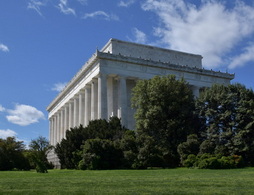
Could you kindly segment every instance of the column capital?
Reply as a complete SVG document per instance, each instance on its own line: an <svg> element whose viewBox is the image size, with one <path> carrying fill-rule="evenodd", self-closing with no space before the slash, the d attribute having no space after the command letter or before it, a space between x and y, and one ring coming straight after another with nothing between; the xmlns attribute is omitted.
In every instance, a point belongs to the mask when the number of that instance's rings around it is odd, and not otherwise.
<svg viewBox="0 0 254 195"><path fill-rule="evenodd" d="M118 74L117 77L120 78L126 78L127 76L120 74Z"/></svg>
<svg viewBox="0 0 254 195"><path fill-rule="evenodd" d="M72 98L68 100L70 101L66 102L69 104L74 102L74 99Z"/></svg>
<svg viewBox="0 0 254 195"><path fill-rule="evenodd" d="M66 102L63 107L65 109L69 107L69 102Z"/></svg>
<svg viewBox="0 0 254 195"><path fill-rule="evenodd" d="M98 80L100 78L106 79L108 75L109 74L103 73L100 72L97 76Z"/></svg>
<svg viewBox="0 0 254 195"><path fill-rule="evenodd" d="M89 83L87 83L84 88L86 91L86 89L90 89L91 88L91 84Z"/></svg>
<svg viewBox="0 0 254 195"><path fill-rule="evenodd" d="M73 97L72 99L75 100L79 98L79 94L77 92Z"/></svg>
<svg viewBox="0 0 254 195"><path fill-rule="evenodd" d="M98 79L96 78L92 78L91 83L91 84L96 83L98 83Z"/></svg>
<svg viewBox="0 0 254 195"><path fill-rule="evenodd" d="M128 76L122 75L116 75L114 78L114 80L118 81L121 80L127 80Z"/></svg>
<svg viewBox="0 0 254 195"><path fill-rule="evenodd" d="M80 91L78 92L78 96L80 94L84 94L85 93L85 89L84 88L80 89Z"/></svg>

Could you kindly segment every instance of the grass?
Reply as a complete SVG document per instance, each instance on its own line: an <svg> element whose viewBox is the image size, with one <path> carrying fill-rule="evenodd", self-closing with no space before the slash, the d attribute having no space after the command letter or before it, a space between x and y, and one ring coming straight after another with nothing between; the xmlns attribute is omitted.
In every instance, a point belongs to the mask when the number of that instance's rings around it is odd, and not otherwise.
<svg viewBox="0 0 254 195"><path fill-rule="evenodd" d="M0 172L0 194L84 194L157 194L233 194L254 194L254 168L223 170L205 170L193 169L180 168L176 169L139 170L114 170L92 171L64 170L50 170L48 174L41 174L34 171L4 171Z"/></svg>

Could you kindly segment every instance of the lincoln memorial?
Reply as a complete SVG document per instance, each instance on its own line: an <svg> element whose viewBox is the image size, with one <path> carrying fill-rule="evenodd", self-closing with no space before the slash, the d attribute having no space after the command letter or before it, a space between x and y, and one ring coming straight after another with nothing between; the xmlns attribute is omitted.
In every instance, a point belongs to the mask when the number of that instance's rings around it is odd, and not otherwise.
<svg viewBox="0 0 254 195"><path fill-rule="evenodd" d="M130 129L135 129L134 113L136 111L131 108L131 90L139 79L149 79L157 75L175 75L177 79L184 78L188 83L193 92L194 96L199 96L200 88L209 87L215 83L227 85L234 78L233 74L218 72L202 68L202 56L145 45L122 41L114 39L110 39L108 43L99 51L98 49L73 78L59 94L50 104L47 108L50 125L49 136L50 144L54 146L64 138L66 130L79 125L87 126L90 120L101 119L107 119L112 116L118 116L121 120L123 125ZM59 166L58 159L52 151L47 157L55 166Z"/></svg>

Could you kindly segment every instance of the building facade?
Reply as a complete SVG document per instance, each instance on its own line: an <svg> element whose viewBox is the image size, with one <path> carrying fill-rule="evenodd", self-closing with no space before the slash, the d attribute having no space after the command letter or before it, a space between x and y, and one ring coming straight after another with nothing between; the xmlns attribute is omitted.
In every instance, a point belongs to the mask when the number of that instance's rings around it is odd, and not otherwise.
<svg viewBox="0 0 254 195"><path fill-rule="evenodd" d="M87 126L90 120L99 119L107 119L112 116L118 116L121 120L123 125L131 130L135 128L134 111L131 107L131 90L139 79L149 79L157 75L175 75L177 79L184 78L189 84L195 96L199 96L199 90L205 87L211 87L214 83L228 85L235 75L203 69L202 64L202 56L145 45L127 42L114 39L110 39L108 43L99 51L98 50L93 55L83 66L80 70L59 94L50 104L47 108L50 125L49 136L50 144L55 145L65 137L66 130L79 125ZM47 158L56 166L60 166L57 157L52 151Z"/></svg>

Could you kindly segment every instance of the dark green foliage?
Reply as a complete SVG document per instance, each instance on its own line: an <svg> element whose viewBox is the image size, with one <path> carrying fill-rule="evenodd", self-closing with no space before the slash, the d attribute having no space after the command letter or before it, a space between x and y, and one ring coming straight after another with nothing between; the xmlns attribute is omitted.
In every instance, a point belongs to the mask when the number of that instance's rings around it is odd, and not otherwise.
<svg viewBox="0 0 254 195"><path fill-rule="evenodd" d="M126 130L121 124L119 118L113 117L109 121L103 120L99 120L91 121L87 127L80 126L67 131L66 138L57 145L55 150L61 162L62 168L99 169L133 168L144 169L151 167L176 167L182 165L188 167L208 168L212 169L237 168L254 164L254 92L239 84L226 86L215 85L209 89L205 89L204 91L196 101L196 108L191 90L186 82L182 80L177 80L172 76L158 77L148 80L139 81L133 91L133 96L132 101L133 107L137 109L135 116L136 120L136 131Z"/></svg>
<svg viewBox="0 0 254 195"><path fill-rule="evenodd" d="M58 144L56 146L55 150L60 160L61 166L63 168L69 168L74 169L72 168L78 169L76 168L82 167L82 162L79 162L84 158L82 157L83 151L81 147L84 143L85 145L86 140L93 139L106 139L111 141L115 141L120 139L123 135L126 130L121 124L120 120L116 117L111 117L109 121L102 119L90 121L88 126L84 128L81 124L79 127L72 128L66 132L66 139L64 139Z"/></svg>
<svg viewBox="0 0 254 195"><path fill-rule="evenodd" d="M214 154L215 152L216 144L210 140L205 140L201 143L200 147L200 151L199 154L207 154L205 153Z"/></svg>
<svg viewBox="0 0 254 195"><path fill-rule="evenodd" d="M223 168L220 163L217 157L209 155L208 156L204 155L206 156L202 156L196 160L199 160L196 163L197 167L201 169L218 169ZM224 168L228 168L230 167L226 167Z"/></svg>
<svg viewBox="0 0 254 195"><path fill-rule="evenodd" d="M242 157L237 155L229 156L212 155L210 154L194 155L192 154L187 157L187 158L184 162L184 166L189 167L196 167L202 169L223 169L242 168L244 165L243 159Z"/></svg>
<svg viewBox="0 0 254 195"><path fill-rule="evenodd" d="M25 170L30 169L29 163L25 156L24 157L25 146L22 141L15 141L17 140L13 137L8 137L5 139L0 139L0 170L13 170L11 169Z"/></svg>
<svg viewBox="0 0 254 195"><path fill-rule="evenodd" d="M178 166L179 162L179 157L177 151L177 146L184 141L185 141L188 135L198 130L198 120L193 113L194 109L194 100L192 92L184 80L176 80L175 76L169 76L161 77L157 76L149 80L144 80L138 81L137 85L134 87L133 92L132 103L133 107L137 109L135 116L136 122L136 127L139 139L144 140L140 142L139 156L139 160L142 166L159 166L171 167Z"/></svg>
<svg viewBox="0 0 254 195"><path fill-rule="evenodd" d="M124 157L123 163L123 167L128 168L136 168L137 157L138 153L138 146L137 139L135 131L131 130L126 130L121 140L120 141L120 148L122 149Z"/></svg>
<svg viewBox="0 0 254 195"><path fill-rule="evenodd" d="M197 155L199 153L200 147L199 149L200 145L200 142L198 136L196 134L192 134L187 137L187 141L180 144L179 144L177 149L180 156L181 163L183 164L183 161L187 159L187 157L191 154Z"/></svg>
<svg viewBox="0 0 254 195"><path fill-rule="evenodd" d="M183 161L183 166L188 167L194 167L195 164L197 160L196 157L196 155L192 154L190 154L186 157L188 158Z"/></svg>
<svg viewBox="0 0 254 195"><path fill-rule="evenodd" d="M48 152L52 149L52 147L49 143L47 139L45 137L39 136L38 138L31 141L29 145L30 149L29 153L27 156L29 157L31 165L35 168L37 172L42 173L47 173L47 169L50 168L52 168L51 164L48 162L47 157Z"/></svg>
<svg viewBox="0 0 254 195"><path fill-rule="evenodd" d="M71 128L71 129L66 131L66 138L56 145L55 150L56 153L59 159L61 164L61 168L67 168L72 169L77 168L77 165L81 159L81 155L77 155L81 149L81 146L84 140L89 139L89 133L86 131L84 129L82 125L78 126L80 127Z"/></svg>
<svg viewBox="0 0 254 195"><path fill-rule="evenodd" d="M254 92L239 84L229 85L230 86L215 85L201 93L200 97L197 101L196 105L197 113L203 122L203 125L201 129L203 142L200 147L200 153L221 154L225 156L235 155L241 155L246 163L249 165L254 165L254 138Z"/></svg>
<svg viewBox="0 0 254 195"><path fill-rule="evenodd" d="M153 137L145 135L140 135L138 138L138 146L139 144L138 151L137 160L135 164L134 165L133 164L134 168L138 168L142 169L150 167L165 167L165 160L163 157L163 151L156 143Z"/></svg>
<svg viewBox="0 0 254 195"><path fill-rule="evenodd" d="M122 150L118 147L116 145L113 141L105 139L88 139L90 140L86 140L84 145L83 146L83 153L82 158L83 156L82 162L79 166L80 169L98 170L105 169L118 169L122 167L123 154Z"/></svg>

